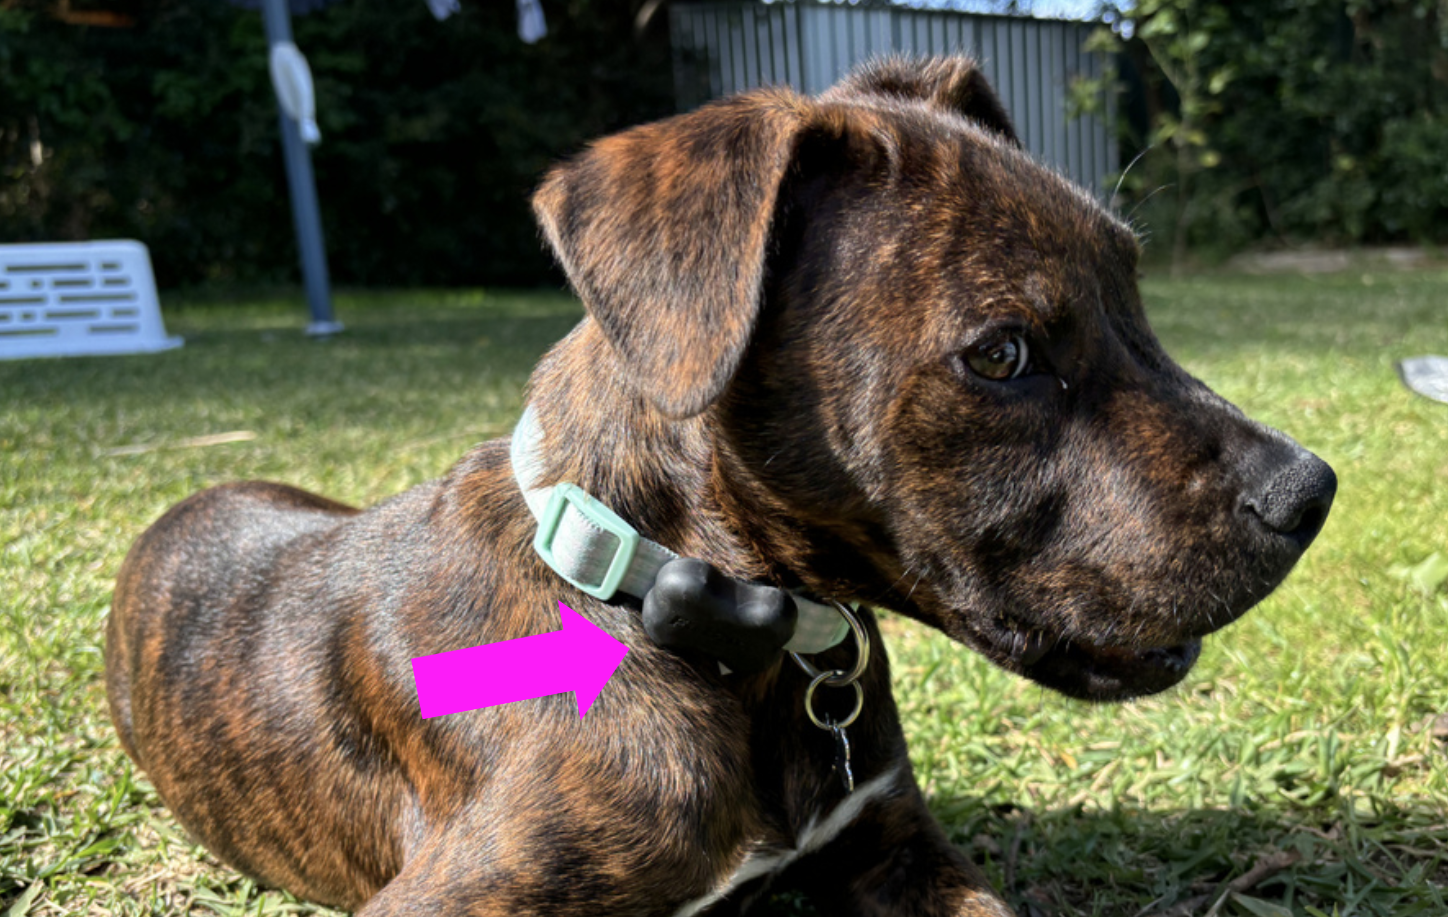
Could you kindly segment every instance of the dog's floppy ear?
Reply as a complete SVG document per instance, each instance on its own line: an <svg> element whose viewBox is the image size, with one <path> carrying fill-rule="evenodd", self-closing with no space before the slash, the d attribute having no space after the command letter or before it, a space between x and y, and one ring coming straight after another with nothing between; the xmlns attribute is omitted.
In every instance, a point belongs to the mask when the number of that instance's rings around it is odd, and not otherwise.
<svg viewBox="0 0 1448 917"><path fill-rule="evenodd" d="M696 111L605 138L571 161L553 169L533 198L534 211L569 280L619 355L640 391L664 414L678 418L697 414L718 398L733 375L750 340L759 310L766 256L777 197L808 116L809 101L786 90L764 90L705 106Z"/></svg>
<svg viewBox="0 0 1448 917"><path fill-rule="evenodd" d="M821 99L842 100L854 96L874 96L924 102L974 121L1017 146L1019 142L1009 116L974 60L962 57L943 57L920 59L888 57L865 63L827 92Z"/></svg>

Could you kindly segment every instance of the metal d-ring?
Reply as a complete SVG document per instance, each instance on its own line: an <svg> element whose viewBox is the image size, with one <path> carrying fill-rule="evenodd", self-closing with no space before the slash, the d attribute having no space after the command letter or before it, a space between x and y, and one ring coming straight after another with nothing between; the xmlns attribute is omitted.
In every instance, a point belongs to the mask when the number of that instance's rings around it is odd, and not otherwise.
<svg viewBox="0 0 1448 917"><path fill-rule="evenodd" d="M857 657L853 668L847 672L840 670L820 670L797 653L790 653L797 665L816 683L822 681L831 687L844 687L854 684L859 690L858 681L866 670L871 648L869 636L858 616L847 606L839 602L831 602L849 625L857 647Z"/></svg>

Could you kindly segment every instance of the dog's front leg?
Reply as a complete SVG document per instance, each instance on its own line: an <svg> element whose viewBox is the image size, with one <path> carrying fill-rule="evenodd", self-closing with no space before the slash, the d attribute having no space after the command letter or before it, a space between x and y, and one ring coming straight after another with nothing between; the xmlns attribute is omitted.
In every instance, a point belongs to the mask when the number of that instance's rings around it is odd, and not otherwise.
<svg viewBox="0 0 1448 917"><path fill-rule="evenodd" d="M1013 911L995 894L982 874L950 841L928 810L917 787L912 785L905 795L873 801L838 839L799 866L796 881L823 913L856 917L1012 917Z"/></svg>

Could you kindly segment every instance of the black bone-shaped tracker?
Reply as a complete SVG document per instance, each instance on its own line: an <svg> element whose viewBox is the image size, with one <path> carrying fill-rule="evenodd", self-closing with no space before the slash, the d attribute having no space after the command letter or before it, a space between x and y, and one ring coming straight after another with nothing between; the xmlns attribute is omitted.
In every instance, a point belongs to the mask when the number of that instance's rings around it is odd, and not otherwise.
<svg viewBox="0 0 1448 917"><path fill-rule="evenodd" d="M675 650L696 650L721 661L733 672L749 674L768 668L794 633L799 612L792 597L785 590L731 579L701 559L679 558L664 565L643 603L643 624L649 636L657 644Z"/></svg>

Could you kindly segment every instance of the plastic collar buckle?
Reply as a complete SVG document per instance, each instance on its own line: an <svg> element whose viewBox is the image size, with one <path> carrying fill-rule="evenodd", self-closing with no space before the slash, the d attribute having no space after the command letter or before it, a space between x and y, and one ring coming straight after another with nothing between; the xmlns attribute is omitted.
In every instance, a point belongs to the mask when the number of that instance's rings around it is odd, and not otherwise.
<svg viewBox="0 0 1448 917"><path fill-rule="evenodd" d="M581 488L571 483L560 483L554 487L539 522L539 527L533 543L534 549L550 567L572 585L590 595L606 601L613 597L634 559L641 538L635 528ZM570 505L589 522L619 542L601 582L594 584L582 582L566 572L554 554L554 542L565 512Z"/></svg>

